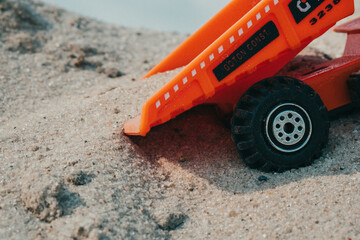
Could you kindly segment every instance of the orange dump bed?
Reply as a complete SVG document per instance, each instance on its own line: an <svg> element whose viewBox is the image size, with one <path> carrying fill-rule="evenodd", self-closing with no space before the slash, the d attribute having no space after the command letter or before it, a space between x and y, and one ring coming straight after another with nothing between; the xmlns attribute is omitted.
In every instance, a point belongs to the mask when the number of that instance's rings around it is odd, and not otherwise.
<svg viewBox="0 0 360 240"><path fill-rule="evenodd" d="M353 13L354 9L354 4L352 0L261 0L234 0L224 9L145 76L146 77L182 66L187 65L175 78L170 81L144 104L141 115L127 122L124 127L124 132L129 135L146 135L152 127L163 123L175 117L181 113L197 105L204 103L228 103L235 104L244 92L255 83L276 73L314 39L321 35L339 20Z"/></svg>

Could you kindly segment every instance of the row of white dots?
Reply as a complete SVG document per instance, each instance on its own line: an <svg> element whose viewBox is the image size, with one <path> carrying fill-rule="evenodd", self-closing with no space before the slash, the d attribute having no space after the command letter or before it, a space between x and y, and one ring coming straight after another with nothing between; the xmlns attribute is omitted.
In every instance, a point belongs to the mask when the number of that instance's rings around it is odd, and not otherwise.
<svg viewBox="0 0 360 240"><path fill-rule="evenodd" d="M166 92L168 93L165 93L164 98L166 102L170 97L170 92ZM186 85L188 82L188 78L186 77L185 76L182 80L183 85ZM175 93L180 89L178 84L176 84L173 88L173 89ZM157 109L161 106L161 102L159 99L156 103L156 107ZM195 76L197 73L195 69L192 71L192 75Z"/></svg>
<svg viewBox="0 0 360 240"><path fill-rule="evenodd" d="M238 35L241 36L245 33L244 32L243 28L240 28L238 31ZM247 24L247 28L249 29L253 26L253 22L250 20ZM259 21L262 17L261 13L257 13L256 16L257 21ZM231 44L235 42L235 37L233 36L231 36L229 40ZM268 13L270 10L270 5L267 5L265 8L265 12ZM279 2L279 0L274 0L274 5L277 5Z"/></svg>
<svg viewBox="0 0 360 240"><path fill-rule="evenodd" d="M259 13L256 15L256 19L259 20L261 19L261 13Z"/></svg>
<svg viewBox="0 0 360 240"><path fill-rule="evenodd" d="M253 24L252 20L251 20L247 22L247 28L250 29L253 25ZM239 37L243 35L244 33L243 27L238 30L238 33ZM169 99L170 97L170 92L166 92L164 96L165 101ZM224 48L222 44L218 49L218 53L221 54L224 50ZM232 44L235 42L235 37L233 36L231 36L229 40L231 45ZM197 74L196 68L191 71L192 77L195 77ZM256 20L259 21L262 17L261 13L257 13L256 16ZM270 10L270 5L266 5L264 11L265 9L265 13L268 13ZM173 88L175 93L179 90L179 86L177 83ZM206 64L204 60L200 65L200 68L203 69L206 67ZM210 62L214 60L215 58L214 54L210 54L209 57ZM188 78L186 76L182 81L183 85L184 85L188 82ZM156 108L158 108L161 106L161 102L159 99L156 103ZM273 0L275 7L279 2L279 0Z"/></svg>

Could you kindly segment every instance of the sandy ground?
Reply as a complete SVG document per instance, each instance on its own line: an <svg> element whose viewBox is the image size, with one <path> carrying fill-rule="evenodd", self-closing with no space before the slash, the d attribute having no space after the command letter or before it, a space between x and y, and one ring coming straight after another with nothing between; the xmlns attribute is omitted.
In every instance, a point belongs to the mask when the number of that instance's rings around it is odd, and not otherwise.
<svg viewBox="0 0 360 240"><path fill-rule="evenodd" d="M187 37L180 34L128 29L95 21L37 2L30 1L0 0L0 7L0 177L0 239L276 239L360 239L360 112L353 111L331 122L330 141L322 156L312 166L279 174L264 173L247 168L239 159L230 137L230 131L224 127L211 106L200 106L159 127L154 128L147 137L128 137L122 134L123 122L139 113L143 102L165 81L175 73L164 73L142 83L134 80L140 77ZM319 55L321 50L331 57L341 55L345 36L328 33L325 37L315 42L304 53ZM260 175L267 176L267 181L258 181Z"/></svg>

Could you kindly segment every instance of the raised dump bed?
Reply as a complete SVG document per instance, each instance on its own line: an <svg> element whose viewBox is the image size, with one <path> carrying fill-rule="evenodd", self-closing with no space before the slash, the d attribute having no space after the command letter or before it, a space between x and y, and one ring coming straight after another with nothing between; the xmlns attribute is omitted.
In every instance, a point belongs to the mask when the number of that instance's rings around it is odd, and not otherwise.
<svg viewBox="0 0 360 240"><path fill-rule="evenodd" d="M128 122L125 126L125 133L129 135L140 135L144 136L149 132L150 128L163 123L175 117L181 113L199 104L206 103L236 103L244 92L256 82L272 76L277 72L314 39L321 35L339 20L353 13L354 9L353 1L345 0L314 0L299 4L298 0L289 1L273 0L252 1L244 0L233 0L229 5L172 54L146 75L148 77L154 74L187 65L180 73L145 103L140 116ZM215 31L211 35L213 27Z"/></svg>
<svg viewBox="0 0 360 240"><path fill-rule="evenodd" d="M235 110L233 125L233 137L238 150L244 161L258 152L248 151L246 140L242 147L239 134L243 137L250 137L239 133L237 122L244 118L243 114L245 110L241 108L247 100L243 99L261 81L272 77L286 64L313 40L321 35L338 21L352 14L354 10L354 2L350 0L242 0L233 0L211 20L147 74L146 78L158 73L185 66L183 70L163 87L143 105L141 115L128 121L124 126L124 132L129 135L138 135L145 136L152 127L163 123L175 117L185 111L197 105L205 103L213 103L221 105L239 105ZM287 143L279 137L261 136L269 139L267 145L274 148L276 152L267 156L261 155L261 159L269 159L295 152L298 156L302 149L312 138L306 137L305 132L301 134L295 134L300 140L294 140ZM312 82L311 73L306 76L302 76L300 80L316 87L315 91L326 92L329 88L320 88L325 83L319 80ZM261 167L269 169L276 165L278 170L304 165L304 161L296 162L292 160L287 164L283 165L272 162L270 167ZM323 102L329 111L348 102L346 98L343 102L327 100ZM307 116L306 110L299 106L298 111L299 119L307 121ZM279 146L286 145L286 149L291 148L292 143L296 147L290 151L281 151ZM284 78L276 86L284 84L291 81ZM304 127L317 125L311 123L311 116ZM268 126L249 126L261 128L265 131ZM247 162L249 166L258 167L262 164L251 164ZM350 58L346 61L352 62L357 61ZM266 91L272 92L268 85ZM296 113L296 109L288 110ZM341 86L346 85L343 80ZM241 127L248 127L241 123ZM280 141L279 145L273 141Z"/></svg>

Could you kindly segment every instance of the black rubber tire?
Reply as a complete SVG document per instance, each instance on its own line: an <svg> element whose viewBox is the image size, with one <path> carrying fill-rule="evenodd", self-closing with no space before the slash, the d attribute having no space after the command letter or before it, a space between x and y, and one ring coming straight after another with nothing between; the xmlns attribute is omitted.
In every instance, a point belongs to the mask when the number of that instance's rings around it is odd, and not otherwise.
<svg viewBox="0 0 360 240"><path fill-rule="evenodd" d="M317 158L321 156L321 151L328 141L329 127L328 112L320 97L311 87L296 79L288 77L273 77L254 84L241 98L235 108L232 123L232 135L237 151L245 163L251 168L255 168L267 172L273 171L280 172L309 165ZM286 129L286 124L281 127L281 131L291 134L294 144L286 145L288 138L280 139L280 133L273 133L276 131L283 114L287 114L290 112L297 116L296 119L290 118L295 127L299 126L295 121L301 120L301 123L304 128L299 138L291 129ZM285 116L291 117L291 114ZM285 119L285 122L291 120Z"/></svg>

